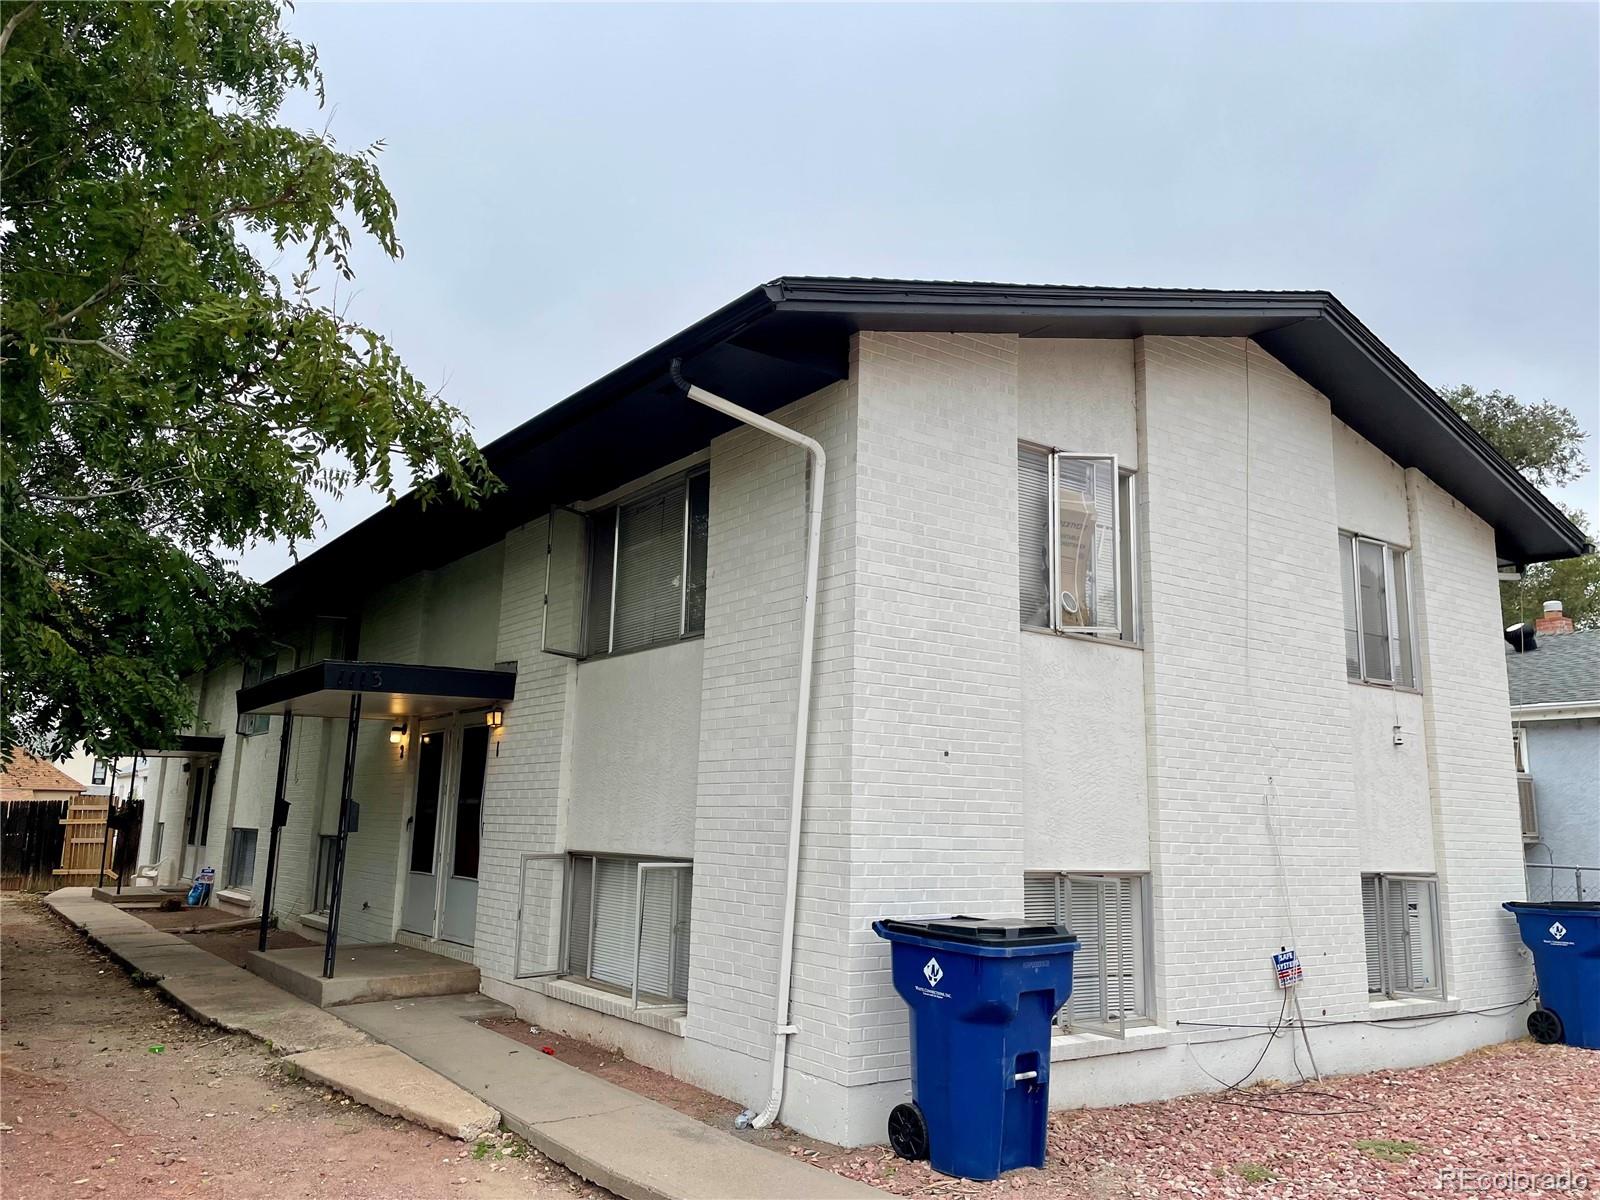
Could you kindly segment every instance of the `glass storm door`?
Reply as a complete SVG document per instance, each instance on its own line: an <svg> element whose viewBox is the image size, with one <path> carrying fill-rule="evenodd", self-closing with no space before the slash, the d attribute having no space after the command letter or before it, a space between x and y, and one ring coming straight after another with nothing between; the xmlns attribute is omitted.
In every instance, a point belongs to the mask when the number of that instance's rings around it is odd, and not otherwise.
<svg viewBox="0 0 1600 1200"><path fill-rule="evenodd" d="M448 818L441 826L448 851L443 861L446 865L439 938L469 946L474 942L478 884L481 823L489 732L485 724L467 724L460 732L456 784Z"/></svg>
<svg viewBox="0 0 1600 1200"><path fill-rule="evenodd" d="M417 751L417 787L414 811L409 823L410 841L401 929L434 938L438 893L439 827L443 808L447 735L443 728L422 732Z"/></svg>

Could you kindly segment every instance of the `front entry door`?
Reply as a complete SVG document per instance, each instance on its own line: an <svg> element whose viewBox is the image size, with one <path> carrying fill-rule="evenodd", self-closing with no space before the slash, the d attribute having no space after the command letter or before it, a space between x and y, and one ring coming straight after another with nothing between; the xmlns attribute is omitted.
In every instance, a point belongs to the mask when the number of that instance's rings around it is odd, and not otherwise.
<svg viewBox="0 0 1600 1200"><path fill-rule="evenodd" d="M435 936L438 884L437 870L439 821L444 805L441 801L446 779L444 769L448 735L443 728L422 733L418 749L417 790L413 816L410 823L411 838L401 928L428 937Z"/></svg>
<svg viewBox="0 0 1600 1200"><path fill-rule="evenodd" d="M470 724L424 730L418 750L417 784L401 927L408 931L465 945L474 944L482 806L489 730L485 725Z"/></svg>
<svg viewBox="0 0 1600 1200"><path fill-rule="evenodd" d="M448 941L470 946L474 942L478 884L481 823L489 729L484 724L468 724L461 732L453 810L448 816L448 856L439 936Z"/></svg>

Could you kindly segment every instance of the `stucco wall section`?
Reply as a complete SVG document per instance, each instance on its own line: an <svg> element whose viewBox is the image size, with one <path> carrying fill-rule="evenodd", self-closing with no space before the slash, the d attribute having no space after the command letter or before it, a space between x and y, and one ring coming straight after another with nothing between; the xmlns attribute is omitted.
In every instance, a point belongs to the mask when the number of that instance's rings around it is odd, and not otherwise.
<svg viewBox="0 0 1600 1200"><path fill-rule="evenodd" d="M1404 470L1380 450L1337 419L1332 419L1332 438L1338 526L1345 531L1379 539L1401 547L1410 546L1411 535Z"/></svg>
<svg viewBox="0 0 1600 1200"><path fill-rule="evenodd" d="M1149 871L1150 859L1142 652L1118 645L1100 645L1088 639L1024 632L1020 636L1023 760L1022 779L1025 819L1024 865L1028 870Z"/></svg>
<svg viewBox="0 0 1600 1200"><path fill-rule="evenodd" d="M1077 453L1116 453L1121 469L1137 468L1139 460L1136 413L1134 341L1117 340L1018 338L1017 342L1017 435L1019 439Z"/></svg>
<svg viewBox="0 0 1600 1200"><path fill-rule="evenodd" d="M1529 770L1534 780L1541 844L1529 849L1528 862L1544 862L1596 868L1585 877L1586 888L1600 883L1600 719L1526 722ZM1546 873L1534 872L1534 880L1542 883ZM1560 887L1570 887L1569 878L1563 878Z"/></svg>
<svg viewBox="0 0 1600 1200"><path fill-rule="evenodd" d="M568 839L571 850L686 857L693 854L699 757L702 639L582 663L577 669L572 773L573 785Z"/></svg>
<svg viewBox="0 0 1600 1200"><path fill-rule="evenodd" d="M1360 865L1363 872L1410 872L1433 874L1436 868L1422 698L1416 693L1352 683L1349 687L1355 793L1360 843ZM1397 724L1404 744L1393 744Z"/></svg>

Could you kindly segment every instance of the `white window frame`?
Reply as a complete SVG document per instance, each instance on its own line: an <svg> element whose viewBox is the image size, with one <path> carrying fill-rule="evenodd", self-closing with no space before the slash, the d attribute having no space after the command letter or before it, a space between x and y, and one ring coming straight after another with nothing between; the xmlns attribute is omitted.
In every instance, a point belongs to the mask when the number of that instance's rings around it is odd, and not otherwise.
<svg viewBox="0 0 1600 1200"><path fill-rule="evenodd" d="M1373 902L1376 906L1376 923L1379 958L1378 965L1379 991L1373 991L1370 986L1371 970L1370 951L1368 957L1369 997L1388 999L1424 998L1441 999L1447 995L1442 918L1437 876L1414 873L1382 873L1364 872L1361 877L1365 944L1367 885L1371 882ZM1425 988L1398 987L1393 977L1392 958L1397 937L1402 947L1410 931L1391 929L1389 920L1391 884L1424 886L1429 894L1429 928L1434 954L1432 967L1436 983Z"/></svg>
<svg viewBox="0 0 1600 1200"><path fill-rule="evenodd" d="M1341 555L1347 555L1352 594L1342 598L1350 603L1354 614L1358 665L1357 674L1350 674L1347 658L1347 677L1354 682L1420 692L1421 686L1414 611L1415 600L1409 549L1342 529L1339 533ZM1362 544L1378 547L1383 552L1384 574L1385 640L1389 648L1390 678L1385 678L1368 667L1365 622L1361 604L1360 553ZM1395 584L1397 574L1403 579L1405 598L1404 612L1400 610ZM1400 681L1397 669L1404 661L1410 681ZM1346 577L1341 566L1341 591ZM1401 559L1397 571L1396 555Z"/></svg>
<svg viewBox="0 0 1600 1200"><path fill-rule="evenodd" d="M1147 873L1121 872L1029 871L1025 875L1036 880L1052 880L1055 888L1055 921L1077 934L1083 944L1087 935L1071 928L1071 885L1094 885L1098 890L1098 926L1089 940L1096 948L1092 963L1085 948L1074 955L1074 994L1054 1017L1054 1024L1070 1033L1086 1032L1121 1038L1131 1028L1149 1027L1155 1024L1153 986L1154 975L1150 877ZM1132 887L1133 913L1127 933L1134 943L1128 967L1132 974L1130 991L1143 1001L1112 1010L1104 980L1112 973L1107 958L1107 911L1105 887L1108 882ZM1078 983L1080 969L1099 978L1099 1015L1084 1014Z"/></svg>
<svg viewBox="0 0 1600 1200"><path fill-rule="evenodd" d="M1139 557L1137 543L1138 479L1136 471L1123 469L1115 453L1068 451L1024 440L1018 444L1019 451L1030 451L1045 455L1047 474L1047 558L1050 631L1059 634L1100 637L1133 645L1142 643L1139 585ZM1064 460L1106 463L1114 481L1111 522L1116 568L1113 579L1115 620L1108 622L1101 620L1094 625L1068 624L1063 618L1061 599L1060 498L1061 477L1060 464ZM1024 629L1043 630L1043 625L1022 625ZM1023 540L1023 531L1019 528L1019 549Z"/></svg>
<svg viewBox="0 0 1600 1200"><path fill-rule="evenodd" d="M614 981L598 979L593 974L597 906L595 900L601 860L633 865L636 873L633 918L630 942L632 959L631 980L624 993L634 1011L659 1010L687 1011L687 996L657 996L642 991L639 978L645 914L644 901L647 874L663 871L688 871L692 887L693 861L687 860L648 859L632 855L568 853L563 901L562 930L558 975L614 993L622 986ZM579 860L590 860L589 899L586 909L590 926L586 939L589 952L585 969L577 971L569 961L576 865ZM686 957L691 951L692 928L688 911L678 911L683 888L673 887L673 927L683 924L682 952ZM667 971L669 986L677 974L675 960L670 960Z"/></svg>
<svg viewBox="0 0 1600 1200"><path fill-rule="evenodd" d="M614 501L588 510L565 506L552 506L548 518L541 651L583 661L657 647L704 636L704 611L698 628L689 628L690 565L693 547L691 521L693 492L698 479L709 478L710 466L703 464L662 480L657 480ZM616 645L618 583L621 570L621 512L625 508L675 490L682 493L682 536L678 586L679 617L676 635L619 650ZM554 644L550 624L551 590L554 582L557 520L577 518L578 558L575 568L582 576L573 601L577 605L576 646L566 647ZM612 542L608 592L609 610L604 648L590 648L589 614L595 581L590 562L593 520L610 515Z"/></svg>

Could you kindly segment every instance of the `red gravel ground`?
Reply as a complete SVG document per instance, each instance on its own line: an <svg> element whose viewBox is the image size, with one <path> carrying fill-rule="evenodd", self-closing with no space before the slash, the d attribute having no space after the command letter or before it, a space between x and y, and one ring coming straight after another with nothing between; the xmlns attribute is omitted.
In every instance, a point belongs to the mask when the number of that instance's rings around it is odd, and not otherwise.
<svg viewBox="0 0 1600 1200"><path fill-rule="evenodd" d="M938 1175L924 1163L903 1163L886 1150L854 1151L820 1165L902 1196L1026 1197L1030 1200L1141 1198L1424 1197L1435 1200L1442 1194L1561 1195L1600 1191L1600 1052L1522 1042L1487 1048L1434 1067L1348 1076L1291 1089L1268 1084L1237 1093L1052 1115L1047 1168L1013 1172L995 1183L979 1184ZM1587 1182L1554 1191L1485 1177L1566 1172ZM1476 1187L1457 1187L1447 1172L1483 1173Z"/></svg>
<svg viewBox="0 0 1600 1200"><path fill-rule="evenodd" d="M3 937L3 1007L0 1011L0 1195L7 1200L69 1200L106 1195L128 1200L324 1198L342 1200L566 1200L609 1196L507 1136L470 1146L377 1114L329 1091L286 1079L266 1049L251 1039L196 1024L164 1004L45 910L36 897L0 898L0 933Z"/></svg>

